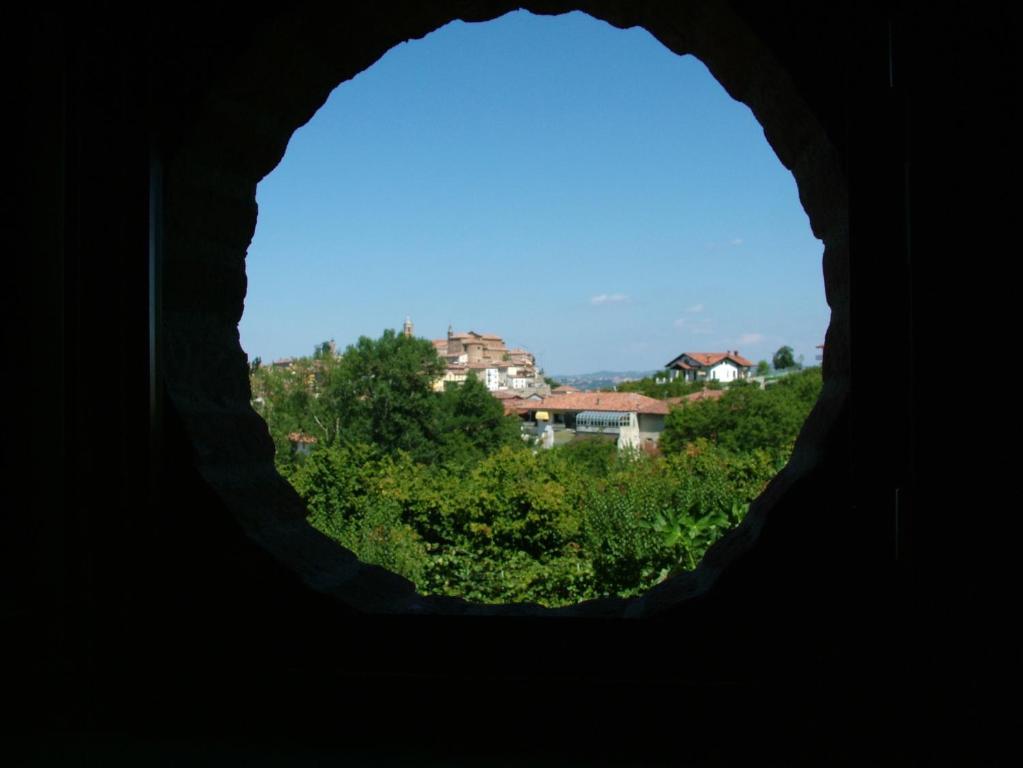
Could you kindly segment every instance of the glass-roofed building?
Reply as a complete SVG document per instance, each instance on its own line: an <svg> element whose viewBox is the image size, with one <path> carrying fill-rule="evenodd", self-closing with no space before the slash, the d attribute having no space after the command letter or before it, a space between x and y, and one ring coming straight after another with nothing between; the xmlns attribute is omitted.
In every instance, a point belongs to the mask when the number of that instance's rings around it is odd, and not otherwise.
<svg viewBox="0 0 1023 768"><path fill-rule="evenodd" d="M585 432L615 434L619 434L622 428L636 427L638 419L636 414L628 412L614 411L581 411L575 415L575 428L577 432Z"/></svg>
<svg viewBox="0 0 1023 768"><path fill-rule="evenodd" d="M616 438L618 447L640 447L646 444L656 444L664 427L664 420L669 410L666 402L635 393L599 392L574 392L565 394L552 394L536 404L527 415L531 420L535 417L549 418L554 424L575 431L578 436L591 435L605 435Z"/></svg>

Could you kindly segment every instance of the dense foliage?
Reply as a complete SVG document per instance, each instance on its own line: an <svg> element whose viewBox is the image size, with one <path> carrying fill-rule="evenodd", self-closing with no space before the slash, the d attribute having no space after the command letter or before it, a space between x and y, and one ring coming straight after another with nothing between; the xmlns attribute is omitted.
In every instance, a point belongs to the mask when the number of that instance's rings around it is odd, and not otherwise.
<svg viewBox="0 0 1023 768"><path fill-rule="evenodd" d="M650 376L635 380L621 383L617 387L618 391L625 392L634 392L659 399L665 399L671 397L681 397L706 389L720 389L724 386L717 380L694 382L688 382L681 378L670 380L665 376Z"/></svg>
<svg viewBox="0 0 1023 768"><path fill-rule="evenodd" d="M731 452L758 450L768 451L780 463L787 459L798 432L818 397L822 382L820 368L813 368L781 378L766 389L736 381L718 400L700 400L672 410L666 418L665 429L660 441L662 450L667 453L677 452L696 439L703 438Z"/></svg>
<svg viewBox="0 0 1023 768"><path fill-rule="evenodd" d="M600 439L575 441L549 450L538 450L521 436L518 424L476 378L448 391L433 391L440 363L429 343L388 332L379 340L362 339L338 357L319 348L314 358L294 361L290 367L257 367L252 374L254 404L266 418L278 449L278 467L308 504L310 524L369 562L384 566L412 580L421 593L457 596L480 602L534 602L554 606L605 596L630 596L642 592L676 570L694 568L710 544L742 518L747 507L784 462L801 420L790 406L811 403L820 381L790 379L759 395L760 389L734 388L712 406L727 402L724 412L702 410L705 404L672 411L663 455L618 455L614 443ZM296 452L287 438L294 431L318 438L308 453Z"/></svg>
<svg viewBox="0 0 1023 768"><path fill-rule="evenodd" d="M266 420L275 443L278 469L289 477L297 460L288 437L293 432L316 437L316 446L369 444L390 455L402 450L421 463L478 461L488 451L507 445L521 445L517 421L505 417L502 406L473 375L464 385L437 393L432 383L444 372L444 364L428 340L406 337L387 329L379 340L362 337L339 356L333 355L325 345L318 346L313 358L301 358L284 367L260 367L252 372L251 381L254 407Z"/></svg>
<svg viewBox="0 0 1023 768"><path fill-rule="evenodd" d="M367 446L334 446L312 453L290 479L310 507L310 523L366 560L388 567L415 582L422 593L458 596L481 602L537 602L547 605L564 605L595 597L635 595L652 586L676 568L693 568L711 543L741 519L747 505L778 469L765 451L736 456L700 440L683 453L668 457L616 458L614 443L579 443L538 452L504 447L465 471L414 462L406 453L390 456Z"/></svg>

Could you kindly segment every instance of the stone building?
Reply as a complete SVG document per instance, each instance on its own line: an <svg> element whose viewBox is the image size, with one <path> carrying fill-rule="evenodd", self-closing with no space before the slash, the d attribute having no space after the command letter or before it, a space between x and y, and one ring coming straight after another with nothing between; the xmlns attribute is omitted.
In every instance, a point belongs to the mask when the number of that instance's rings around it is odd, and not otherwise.
<svg viewBox="0 0 1023 768"><path fill-rule="evenodd" d="M472 371L491 391L516 390L546 394L546 385L536 367L534 355L522 348L509 349L501 336L473 331L457 333L449 326L446 338L433 340L433 344L439 356L447 362L445 373L435 384L435 389L440 390L446 386L460 385Z"/></svg>
<svg viewBox="0 0 1023 768"><path fill-rule="evenodd" d="M501 337L494 334L484 334L473 331L456 334L449 325L446 339L433 340L433 343L439 354L450 363L506 362L510 360L510 353Z"/></svg>

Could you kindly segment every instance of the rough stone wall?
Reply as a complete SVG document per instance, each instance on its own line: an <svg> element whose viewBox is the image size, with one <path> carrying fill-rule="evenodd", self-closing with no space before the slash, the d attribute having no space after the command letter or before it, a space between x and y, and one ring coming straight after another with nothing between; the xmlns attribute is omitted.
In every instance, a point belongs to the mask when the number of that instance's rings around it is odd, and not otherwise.
<svg viewBox="0 0 1023 768"><path fill-rule="evenodd" d="M814 230L827 243L823 266L833 319L827 342L825 394L786 474L771 485L740 531L710 552L703 568L628 604L611 600L568 622L515 606L482 617L459 601L419 601L402 581L343 558L308 531L293 493L269 468L270 442L251 412L235 327L244 299L244 252L255 224L254 185L280 160L292 131L311 116L333 86L368 66L394 43L424 34L452 18L491 19L512 4L412 2L340 9L143 5L130 9L33 10L10 21L24 47L14 89L25 132L28 257L11 259L10 328L35 331L12 334L10 357L31 363L11 415L16 434L30 435L28 451L7 449L7 466L33 493L10 517L14 543L7 685L18 711L13 722L68 732L133 734L142 764L173 749L210 759L181 738L258 747L263 758L297 733L305 746L374 755L391 745L412 755L476 749L476 764L515 748L523 759L638 764L637 753L663 759L783 756L922 756L924 761L981 753L1001 710L989 705L1010 666L1004 617L1012 614L994 535L1005 502L981 508L969 445L986 445L968 419L957 431L962 450L948 451L947 409L923 373L950 348L973 348L948 319L970 317L970 296L989 297L1007 263L999 222L1012 221L1011 196L987 174L1011 156L1014 28L1005 6L982 2L952 9L909 3L890 11L868 4L736 2L592 3L586 9L620 27L641 22L672 50L696 52L730 93L751 106L783 163L793 170ZM899 350L909 374L899 384L870 375L878 350ZM150 280L162 268L162 307L154 336ZM964 547L963 530L977 519L978 546ZM403 609L435 615L386 616L359 611ZM71 742L63 754L88 754L97 744ZM547 2L529 7L552 14L570 6Z"/></svg>
<svg viewBox="0 0 1023 768"><path fill-rule="evenodd" d="M280 17L267 31L258 30L248 49L214 81L177 149L167 158L164 188L164 262L163 351L168 392L194 441L200 471L228 502L256 540L297 568L310 585L347 595L361 606L397 610L434 610L434 602L417 597L408 585L344 554L312 564L313 555L330 545L301 527L302 504L273 471L271 447L264 428L249 407L244 357L236 338L245 290L244 253L256 225L255 183L279 161L292 131L310 118L336 84L351 77L404 38L422 36L451 18L491 19L512 7L501 3L474 5L471 15L460 4L430 6L435 17L390 17L384 9L357 12L313 10ZM773 55L726 3L664 3L638 8L628 2L581 7L617 26L643 25L674 52L699 55L732 96L746 102L765 126L765 133L782 162L794 172L814 231L825 242L824 271L833 316L828 335L825 392L788 470L778 477L777 487L789 487L818 463L818 445L835 426L848 389L847 189L839 159L828 136ZM721 548L721 559L708 558L703 573L628 605L573 609L642 615L688 593L708 588L725 562L753 544L758 524L754 522ZM469 362L482 360L482 348L468 343ZM543 5L540 12L565 12L576 5ZM750 518L759 520L769 507L756 504ZM359 46L340 45L358 30ZM476 612L484 609L465 605L461 610Z"/></svg>

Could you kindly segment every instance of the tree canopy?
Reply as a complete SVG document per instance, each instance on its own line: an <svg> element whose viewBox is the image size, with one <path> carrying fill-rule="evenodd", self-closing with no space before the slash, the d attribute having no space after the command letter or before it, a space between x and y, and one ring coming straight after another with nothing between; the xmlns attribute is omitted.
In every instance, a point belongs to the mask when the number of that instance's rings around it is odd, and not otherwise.
<svg viewBox="0 0 1023 768"><path fill-rule="evenodd" d="M405 452L390 457L369 446L339 444L318 450L298 466L290 480L308 505L312 525L365 560L388 568L410 579L421 593L462 597L477 602L535 602L550 606L567 605L591 598L638 595L678 570L694 568L708 547L744 516L748 505L774 474L775 467L765 452L734 455L701 440L692 449L674 456L631 458L617 456L613 443L578 443L535 452L506 446L464 469L417 463Z"/></svg>
<svg viewBox="0 0 1023 768"><path fill-rule="evenodd" d="M719 400L691 403L669 412L659 455L619 455L613 441L575 441L543 451L523 440L517 418L505 416L502 405L473 374L462 385L438 392L433 387L445 368L430 342L387 331L378 339L361 338L338 356L329 342L317 346L312 357L293 360L287 365L252 366L253 406L265 417L277 448L277 466L306 502L310 524L366 562L381 565L413 581L420 592L486 602L535 602L556 607L594 598L637 595L678 570L694 568L708 547L746 514L747 507L786 460L793 441L820 388L819 368L788 376L767 391L735 381ZM651 379L635 383L636 389L661 395L701 388L703 384L661 383ZM288 436L296 431L317 438L295 451Z"/></svg>
<svg viewBox="0 0 1023 768"><path fill-rule="evenodd" d="M409 453L417 463L473 463L504 446L523 447L517 418L505 416L502 405L473 374L464 384L438 393L433 386L446 367L428 340L406 336L387 329L378 340L364 337L346 348L340 357L334 355L330 341L317 345L312 358L299 358L286 367L262 367L251 370L253 403L268 424L277 449L277 468L290 473L296 460L288 436L296 432L315 437L319 447L339 443L370 446L384 454Z"/></svg>
<svg viewBox="0 0 1023 768"><path fill-rule="evenodd" d="M365 336L346 348L324 394L325 405L340 421L342 439L349 443L359 442L376 445L385 452L405 450L417 457L426 458L439 437L437 419L437 397L432 384L444 371L444 364L429 340L403 335L389 329L376 341Z"/></svg>
<svg viewBox="0 0 1023 768"><path fill-rule="evenodd" d="M463 385L444 391L439 403L437 428L439 447L446 459L460 465L477 461L504 446L518 446L522 444L518 420L505 415L503 407L474 373L470 373Z"/></svg>
<svg viewBox="0 0 1023 768"><path fill-rule="evenodd" d="M783 346L777 350L772 359L772 363L775 370L783 370L791 368L795 366L794 352L791 346Z"/></svg>
<svg viewBox="0 0 1023 768"><path fill-rule="evenodd" d="M786 457L819 394L822 380L820 368L812 368L788 376L765 390L751 385L730 387L719 400L699 400L674 409L668 414L660 443L662 451L669 453L679 452L698 439L705 439L731 452L767 451L778 457Z"/></svg>

